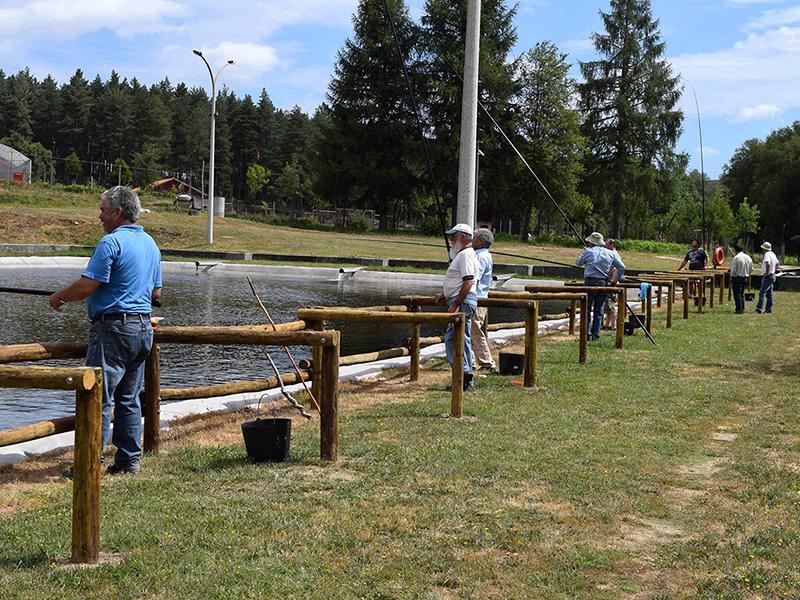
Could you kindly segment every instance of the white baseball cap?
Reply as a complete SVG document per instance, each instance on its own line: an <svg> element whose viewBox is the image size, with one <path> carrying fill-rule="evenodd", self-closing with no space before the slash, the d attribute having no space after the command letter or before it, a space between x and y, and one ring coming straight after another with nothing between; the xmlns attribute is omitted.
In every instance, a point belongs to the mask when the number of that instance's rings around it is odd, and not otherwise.
<svg viewBox="0 0 800 600"><path fill-rule="evenodd" d="M451 229L444 232L449 235L459 232L464 233L469 235L473 235L473 228L467 224L463 223L460 223L456 225Z"/></svg>

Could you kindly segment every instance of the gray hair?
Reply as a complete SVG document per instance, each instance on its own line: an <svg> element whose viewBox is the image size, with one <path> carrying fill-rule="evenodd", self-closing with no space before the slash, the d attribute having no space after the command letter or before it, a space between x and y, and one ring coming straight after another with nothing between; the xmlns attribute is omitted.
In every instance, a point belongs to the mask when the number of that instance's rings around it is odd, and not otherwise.
<svg viewBox="0 0 800 600"><path fill-rule="evenodd" d="M477 228L474 233L474 237L481 241L482 247L487 249L493 244L494 238L492 231L486 228Z"/></svg>
<svg viewBox="0 0 800 600"><path fill-rule="evenodd" d="M116 186L109 189L102 194L101 199L106 199L106 209L109 214L119 208L122 210L122 216L125 222L130 223L136 223L141 209L141 204L138 195L131 188L124 186Z"/></svg>

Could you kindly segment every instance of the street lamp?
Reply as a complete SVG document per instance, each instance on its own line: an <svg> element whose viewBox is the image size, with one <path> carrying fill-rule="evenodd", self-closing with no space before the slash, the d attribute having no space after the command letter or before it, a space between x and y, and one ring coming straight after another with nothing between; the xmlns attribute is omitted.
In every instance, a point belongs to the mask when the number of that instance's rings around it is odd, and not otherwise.
<svg viewBox="0 0 800 600"><path fill-rule="evenodd" d="M212 87L211 102L211 119L210 152L209 191L207 229L207 245L213 245L213 223L214 201L214 174L215 162L214 158L215 150L215 131L216 109L216 83L222 71L226 66L234 64L235 61L229 60L224 64L220 68L215 78L209 64L200 50L194 48L193 53L201 58L207 67L211 78Z"/></svg>

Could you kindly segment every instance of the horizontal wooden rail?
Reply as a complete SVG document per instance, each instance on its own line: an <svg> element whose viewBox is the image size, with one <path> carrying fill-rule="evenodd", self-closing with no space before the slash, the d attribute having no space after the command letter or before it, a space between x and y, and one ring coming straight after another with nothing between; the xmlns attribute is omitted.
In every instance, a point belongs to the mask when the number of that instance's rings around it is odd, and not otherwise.
<svg viewBox="0 0 800 600"><path fill-rule="evenodd" d="M31 344L27 344L0 346L0 363L6 363L23 362L56 359L85 359L88 347L88 343L46 343L42 344L35 343Z"/></svg>
<svg viewBox="0 0 800 600"><path fill-rule="evenodd" d="M408 313L364 311L349 309L331 308L323 309L299 309L298 316L302 319L308 321L349 321L378 323L431 324L451 324L464 316L459 313Z"/></svg>
<svg viewBox="0 0 800 600"><path fill-rule="evenodd" d="M358 354L354 355L340 356L339 361L339 366L346 366L366 363L393 358L401 357L410 355L410 351L408 347L398 347L374 352ZM313 369L313 360L304 359L297 362L301 369Z"/></svg>
<svg viewBox="0 0 800 600"><path fill-rule="evenodd" d="M79 391L87 391L93 388L96 383L102 382L102 372L101 368L79 367L49 367L27 366L15 366L1 365L0 370L0 387L22 388L57 389Z"/></svg>
<svg viewBox="0 0 800 600"><path fill-rule="evenodd" d="M288 346L300 345L315 346L335 346L331 332L295 331L276 331L246 327L160 327L154 330L154 343L207 344L248 345L265 345Z"/></svg>
<svg viewBox="0 0 800 600"><path fill-rule="evenodd" d="M207 398L237 394L259 392L279 388L278 377L270 377L265 380L236 382L191 388L160 389L160 397L162 401L174 401ZM285 386L300 383L300 378L296 372L281 374L281 380ZM311 373L301 371L304 380L310 380Z"/></svg>
<svg viewBox="0 0 800 600"><path fill-rule="evenodd" d="M40 422L8 430L0 431L0 447L21 443L69 431L74 431L75 425L75 415Z"/></svg>

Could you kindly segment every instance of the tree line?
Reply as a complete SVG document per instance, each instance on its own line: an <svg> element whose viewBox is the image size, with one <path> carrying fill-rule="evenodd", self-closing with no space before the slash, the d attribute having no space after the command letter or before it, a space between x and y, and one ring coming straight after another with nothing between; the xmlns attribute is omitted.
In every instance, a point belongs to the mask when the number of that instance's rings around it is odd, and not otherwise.
<svg viewBox="0 0 800 600"><path fill-rule="evenodd" d="M478 221L518 219L523 232L565 228L551 197L582 229L597 229L614 236L685 241L695 236L705 216L714 239L745 236L757 230L759 220L789 219L788 210L764 209L780 186L752 188L746 179L753 152L737 151L720 187L687 170L688 155L675 152L684 116L676 107L684 87L664 57L666 48L648 0L611 0L609 12L600 12L605 30L592 35L597 60L579 63L581 83L572 78L569 57L550 41L543 41L518 56L511 56L518 37L514 24L517 8L506 0L482 0L479 87L479 149ZM219 194L235 199L239 208L275 202L281 209L360 208L377 210L382 230L393 229L415 214L429 233L438 232L439 221L421 137L427 140L436 186L449 220L454 213L457 185L466 0L426 0L419 24L413 21L403 0L361 0L353 17L354 32L338 52L326 99L310 117L296 106L288 112L275 107L264 89L256 101L223 87L217 96L216 185ZM210 101L204 90L164 80L148 87L112 72L108 80L87 80L80 69L61 86L50 75L40 82L26 68L12 76L0 72L0 138L34 159L34 178L47 178L50 168L49 155L70 160L55 161L61 175L77 182L114 182L130 165L133 184L144 185L165 175L197 179L208 157ZM525 157L543 186L534 178L494 125L492 118Z"/></svg>

